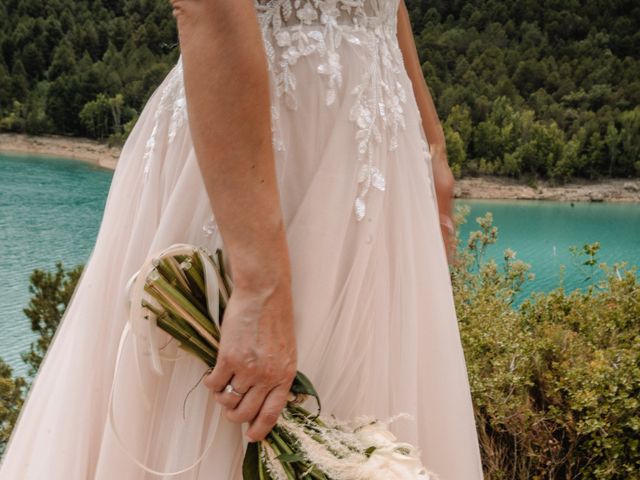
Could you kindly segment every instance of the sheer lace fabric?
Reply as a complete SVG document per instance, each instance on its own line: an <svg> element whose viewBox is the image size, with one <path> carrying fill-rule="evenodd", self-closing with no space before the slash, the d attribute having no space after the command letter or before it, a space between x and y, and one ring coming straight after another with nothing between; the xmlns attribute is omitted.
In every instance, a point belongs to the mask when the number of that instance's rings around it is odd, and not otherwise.
<svg viewBox="0 0 640 480"><path fill-rule="evenodd" d="M359 54L368 57L370 68L362 74L359 82L350 91L349 119L356 124L355 145L359 167L357 180L359 189L353 203L356 217L360 221L366 215L366 196L370 189L385 190L385 174L374 161L374 151L382 141L383 129L390 137L389 150L396 150L398 130L405 127L403 105L408 100L405 88L396 78L402 71L403 63L396 36L396 13L397 5L396 1L334 0L272 0L257 6L266 51L275 84L274 89L279 100L284 99L285 107L295 110L299 107L295 89L298 85L294 67L301 57L313 56L317 59L317 72L325 86L324 100L327 107L335 103L343 82L344 57L349 55L349 49L359 50ZM272 111L272 122L277 125L282 102L275 102ZM283 149L283 143L274 131L274 147Z"/></svg>
<svg viewBox="0 0 640 480"><path fill-rule="evenodd" d="M444 480L479 480L483 476L466 368L440 228L428 144L396 38L397 0L275 0L255 3L269 66L273 144L283 214L292 265L292 284L299 356L298 368L310 377L321 394L324 412L347 418L365 414L385 418L404 411L415 419L391 424L398 438L420 446L424 463ZM143 341L126 342L118 371L114 362L127 315L126 282L148 256L172 244L185 241L214 250L224 246L202 179L189 131L181 58L146 104L122 151L114 176L96 244L23 409L0 467L0 480L142 480L161 478L176 480L239 480L245 443L240 427L228 421L206 388L198 382L206 367L166 339L164 376L153 375ZM197 463L185 473L158 477L139 468L120 447L109 425L106 404L113 383L115 420L130 453L154 470L169 472ZM202 462L195 462L209 441L213 442Z"/></svg>
<svg viewBox="0 0 640 480"><path fill-rule="evenodd" d="M280 26L292 26L300 23L309 24L321 24L329 18L337 23L356 24L364 26L383 18L394 20L395 12L388 7L394 7L395 1L375 0L256 0L254 4L259 15L266 13L275 17L273 27L276 31Z"/></svg>

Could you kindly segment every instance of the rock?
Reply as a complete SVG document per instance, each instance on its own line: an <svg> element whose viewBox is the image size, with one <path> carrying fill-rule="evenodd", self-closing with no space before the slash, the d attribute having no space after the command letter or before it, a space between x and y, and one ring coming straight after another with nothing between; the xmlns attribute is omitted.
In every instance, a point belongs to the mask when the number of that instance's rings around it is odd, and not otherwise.
<svg viewBox="0 0 640 480"><path fill-rule="evenodd" d="M561 192L546 192L538 198L545 200L554 200L559 201L566 200L565 195Z"/></svg>
<svg viewBox="0 0 640 480"><path fill-rule="evenodd" d="M623 184L623 188L628 191L635 192L640 192L640 186L638 183L630 182L626 182Z"/></svg>
<svg viewBox="0 0 640 480"><path fill-rule="evenodd" d="M590 201L595 202L603 202L604 200L604 196L602 193L598 192L591 192L590 191L589 196Z"/></svg>
<svg viewBox="0 0 640 480"><path fill-rule="evenodd" d="M522 192L524 193L518 193L515 198L523 200L537 200L535 199L539 198L532 194Z"/></svg>

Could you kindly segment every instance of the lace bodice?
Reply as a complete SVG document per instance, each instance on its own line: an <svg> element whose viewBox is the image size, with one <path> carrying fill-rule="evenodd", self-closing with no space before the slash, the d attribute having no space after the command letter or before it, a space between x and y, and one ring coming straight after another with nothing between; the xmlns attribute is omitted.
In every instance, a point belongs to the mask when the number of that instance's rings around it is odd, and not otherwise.
<svg viewBox="0 0 640 480"><path fill-rule="evenodd" d="M389 20L395 20L395 11L398 5L398 0L254 0L255 7L259 15L268 14L274 14L277 18L274 28L278 28L278 24L291 26L300 23L309 24L323 24L323 14L326 19L330 18L338 24L357 24L365 27L372 19Z"/></svg>
<svg viewBox="0 0 640 480"><path fill-rule="evenodd" d="M285 100L292 109L298 108L292 92L295 88L295 79L290 67L295 64L300 57L315 55L324 61L318 67L318 73L327 77L328 85L326 101L330 106L335 99L335 90L341 83L341 58L338 50L343 41L369 49L374 62L383 61L385 67L402 60L397 47L396 29L397 0L256 0L254 2L262 31L264 44L271 71L276 74L278 98L284 94Z"/></svg>
<svg viewBox="0 0 640 480"><path fill-rule="evenodd" d="M351 47L360 49L369 59L368 68L363 71L357 85L340 96L349 102L349 119L354 125L354 156L359 163L357 179L358 191L353 206L356 219L361 221L367 213L366 198L372 188L382 192L386 189L384 172L374 162L376 149L386 144L391 152L397 148L399 131L405 128L404 109L408 94L400 80L400 74L406 74L396 35L398 0L253 0L261 30L275 96L271 110L273 148L278 151L286 150L286 145L277 127L282 107L296 111L299 107L297 99L295 67L300 57L313 57L317 65L318 81L323 84L325 106L329 108L334 104L343 85L342 77L344 54L343 42ZM162 93L162 108L173 108L168 127L170 141L187 116L180 59ZM145 164L145 175L149 170L149 163L153 155L157 127L148 142ZM209 221L204 228L208 235L215 231L215 222Z"/></svg>
<svg viewBox="0 0 640 480"><path fill-rule="evenodd" d="M403 71L402 56L398 46L396 33L398 0L254 0L263 34L265 48L275 85L276 97L283 98L286 107L294 110L298 108L295 92L296 80L293 67L301 56L317 56L319 63L317 69L321 81L325 82L325 102L328 107L335 102L338 90L342 85L342 61L340 49L342 41L364 49L371 59L371 67L363 74L361 81L351 93L352 103L350 118L356 125L357 158L360 163L358 175L359 190L354 202L354 211L358 221L366 215L366 197L370 189L385 190L385 175L373 162L375 145L382 143L382 132L385 128L390 136L389 150L396 150L398 130L405 126L402 104L406 102L407 95L397 76ZM277 149L285 149L284 145L274 129L273 145ZM272 109L273 125L278 120L280 105L275 103Z"/></svg>

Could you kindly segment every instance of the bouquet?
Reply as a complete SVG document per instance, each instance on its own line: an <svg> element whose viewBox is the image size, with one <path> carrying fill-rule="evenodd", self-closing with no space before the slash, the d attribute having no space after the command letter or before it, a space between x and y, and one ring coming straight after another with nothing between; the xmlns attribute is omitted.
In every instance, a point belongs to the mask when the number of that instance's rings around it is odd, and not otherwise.
<svg viewBox="0 0 640 480"><path fill-rule="evenodd" d="M332 416L322 416L320 399L311 381L299 371L292 385L289 400L273 429L263 441L248 443L243 464L243 479L248 480L289 480L305 478L316 480L399 480L412 479L432 480L438 478L421 464L418 450L410 444L399 442L388 429L388 424L396 418L383 421L366 416L348 421L341 421ZM129 286L132 314L149 321L147 333L151 344L152 365L157 372L162 373L155 332L158 326L179 342L179 347L201 359L212 370L216 362L225 308L233 288L232 281L225 270L222 249L217 249L214 255L204 248L186 244L175 244L149 260L132 278ZM317 412L309 412L302 404L308 399L316 399Z"/></svg>

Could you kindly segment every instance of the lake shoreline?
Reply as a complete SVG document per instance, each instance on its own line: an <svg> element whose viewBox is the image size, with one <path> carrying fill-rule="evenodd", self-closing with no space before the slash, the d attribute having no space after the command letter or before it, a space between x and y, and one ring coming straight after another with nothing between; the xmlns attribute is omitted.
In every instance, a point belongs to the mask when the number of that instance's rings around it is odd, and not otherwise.
<svg viewBox="0 0 640 480"><path fill-rule="evenodd" d="M549 181L538 181L534 187L510 178L490 176L458 178L455 183L454 198L461 199L542 200L563 201L612 202L640 202L640 179L609 179L601 181L576 180L560 186L551 186ZM121 153L121 147L112 147L91 139L53 135L43 136L34 136L10 133L0 133L0 152L46 155L68 158L84 161L114 171Z"/></svg>
<svg viewBox="0 0 640 480"><path fill-rule="evenodd" d="M121 152L121 148L108 146L104 143L89 139L76 137L68 137L56 135L38 136L10 133L0 133L0 152L42 155L60 157L82 161L114 171Z"/></svg>
<svg viewBox="0 0 640 480"><path fill-rule="evenodd" d="M552 186L548 180L537 181L535 187L525 184L516 180L502 177L484 176L474 178L468 177L455 180L454 197L464 199L542 200L570 202L608 202L612 203L635 202L640 202L640 179L609 179L601 181L575 180L559 186Z"/></svg>

